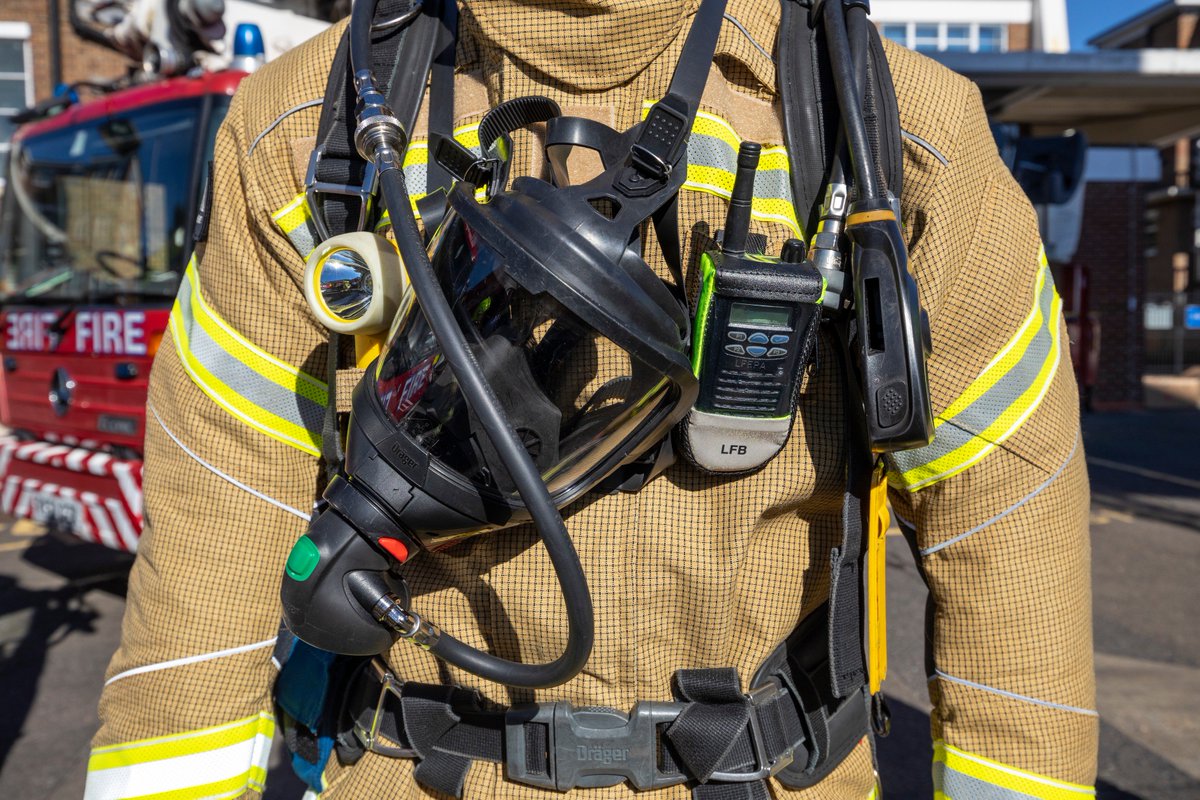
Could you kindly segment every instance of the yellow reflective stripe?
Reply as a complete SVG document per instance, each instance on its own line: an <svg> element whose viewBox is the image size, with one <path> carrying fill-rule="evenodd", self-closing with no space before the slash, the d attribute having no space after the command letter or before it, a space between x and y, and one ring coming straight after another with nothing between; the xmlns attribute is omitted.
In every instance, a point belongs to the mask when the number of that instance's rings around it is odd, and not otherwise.
<svg viewBox="0 0 1200 800"><path fill-rule="evenodd" d="M1048 391L1060 362L1062 350L1060 320L1062 305L1043 255L1035 283L1033 308L1011 339L958 398L936 417L934 441L926 447L894 454L890 457L896 469L893 473L897 484L911 491L920 490L960 473L977 463L1013 434L1038 407Z"/></svg>
<svg viewBox="0 0 1200 800"><path fill-rule="evenodd" d="M275 725L272 714L261 712L256 715L213 727L155 738L124 743L94 749L89 760L85 800L150 800L160 798L199 798L234 797L250 789L261 791L265 784L267 764Z"/></svg>
<svg viewBox="0 0 1200 800"><path fill-rule="evenodd" d="M301 192L287 205L275 213L272 218L286 234L291 234L297 227L308 222L312 218L307 206L305 193Z"/></svg>
<svg viewBox="0 0 1200 800"><path fill-rule="evenodd" d="M730 197L736 171L736 156L742 140L727 120L700 110L694 121L687 154L687 176L682 189L710 194L726 200ZM802 236L802 230L793 205L790 181L790 165L786 149L781 146L763 147L756 175L751 211L752 219L784 225L797 236ZM653 105L653 101L643 101L643 119Z"/></svg>
<svg viewBox="0 0 1200 800"><path fill-rule="evenodd" d="M982 397L988 391L1010 370L1019 362L1022 355L1028 348L1031 341L1038 333L1043 322L1039 313L1039 307L1037 303L1024 321L1014 336L986 367L966 391L947 408L943 416L950 418L955 416ZM1049 269L1043 265L1039 270L1035 295L1039 296L1044 292L1046 282L1049 278Z"/></svg>
<svg viewBox="0 0 1200 800"><path fill-rule="evenodd" d="M315 456L320 454L322 425L327 401L327 387L325 383L279 360L241 336L204 302L194 257L186 272L169 321L180 362L198 387L227 411L261 433Z"/></svg>
<svg viewBox="0 0 1200 800"><path fill-rule="evenodd" d="M302 257L306 259L316 246L317 235L315 226L312 221L312 216L308 207L306 195L302 192L298 195L288 204L273 214L272 218L295 247Z"/></svg>
<svg viewBox="0 0 1200 800"><path fill-rule="evenodd" d="M1095 790L1091 787L1056 780L1036 773L1024 771L978 755L960 750L939 740L934 747L934 800L969 800L986 796L990 800L1077 800L1082 797L1095 797Z"/></svg>

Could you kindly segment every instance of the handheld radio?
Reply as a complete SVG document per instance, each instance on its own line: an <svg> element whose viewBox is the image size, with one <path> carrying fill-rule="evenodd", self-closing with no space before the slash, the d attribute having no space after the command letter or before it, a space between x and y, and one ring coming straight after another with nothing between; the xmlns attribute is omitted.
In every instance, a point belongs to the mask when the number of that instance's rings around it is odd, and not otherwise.
<svg viewBox="0 0 1200 800"><path fill-rule="evenodd" d="M754 178L762 146L744 141L739 149L737 169L720 250L703 254L701 261L701 289L693 330L693 369L699 380L699 396L681 431L685 451L696 465L713 473L741 473L760 468L780 451L790 435L799 386L812 355L825 283L817 268L805 259L806 247L798 239L787 242L779 258L748 252Z"/></svg>

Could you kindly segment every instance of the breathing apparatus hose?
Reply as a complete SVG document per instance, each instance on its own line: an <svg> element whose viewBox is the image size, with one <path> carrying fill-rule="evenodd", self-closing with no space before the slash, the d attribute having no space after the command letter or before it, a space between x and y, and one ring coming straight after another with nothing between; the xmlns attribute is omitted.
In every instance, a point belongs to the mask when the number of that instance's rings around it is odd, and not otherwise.
<svg viewBox="0 0 1200 800"><path fill-rule="evenodd" d="M827 0L823 7L823 19L833 78L856 181L859 202L881 199L883 195L862 110L862 96L857 67L847 31L846 4L841 0ZM851 6L849 14L862 10ZM865 73L865 58L861 58L863 69Z"/></svg>
<svg viewBox="0 0 1200 800"><path fill-rule="evenodd" d="M591 653L594 640L593 606L583 569L564 523L531 457L521 444L463 336L422 243L422 239L410 209L410 198L398 157L378 158L379 188L386 208L391 209L396 243L419 304L470 407L479 418L530 513L539 536L551 560L564 600L569 625L567 646L556 660L542 664L526 664L499 658L468 645L443 632L428 647L434 655L473 674L509 686L525 688L547 688L567 682L581 671ZM352 15L350 37L352 70L356 76L369 67L370 30L377 0L360 0Z"/></svg>

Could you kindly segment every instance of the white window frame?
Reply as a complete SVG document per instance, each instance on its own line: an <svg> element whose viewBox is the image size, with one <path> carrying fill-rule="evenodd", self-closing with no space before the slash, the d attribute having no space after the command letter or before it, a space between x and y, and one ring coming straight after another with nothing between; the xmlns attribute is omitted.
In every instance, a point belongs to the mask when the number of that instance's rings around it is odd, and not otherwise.
<svg viewBox="0 0 1200 800"><path fill-rule="evenodd" d="M20 77L24 79L25 85L25 106L33 105L35 99L34 94L33 58L30 41L32 32L30 24L22 22L0 21L0 39L22 41L23 63L24 70L22 74L8 72L0 73L0 78L12 79ZM23 109L5 107L0 107L0 115L10 116ZM10 143L6 140L0 140L0 154L6 153L10 147ZM0 187L4 179L0 176Z"/></svg>
<svg viewBox="0 0 1200 800"><path fill-rule="evenodd" d="M881 22L881 27L895 27L904 26L906 31L905 40L900 43L911 49L916 49L916 27L921 26L928 26L937 25L938 39L937 52L945 52L948 47L948 29L950 25L969 27L969 52L978 53L980 45L980 26L999 28L1001 33L1000 48L999 52L1008 52L1009 44L1009 34L1008 25L1000 23L958 22L948 22L944 21L936 23L925 21L920 22L910 21L906 23L896 22Z"/></svg>

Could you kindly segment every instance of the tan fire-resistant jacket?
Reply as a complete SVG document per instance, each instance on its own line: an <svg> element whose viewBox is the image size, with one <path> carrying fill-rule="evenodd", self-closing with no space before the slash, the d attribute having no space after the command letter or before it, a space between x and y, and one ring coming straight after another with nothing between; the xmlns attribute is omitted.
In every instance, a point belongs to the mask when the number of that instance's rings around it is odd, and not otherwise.
<svg viewBox="0 0 1200 800"><path fill-rule="evenodd" d="M326 335L302 296L303 251L312 245L300 192L340 25L246 79L216 140L214 207L209 234L187 273L152 375L146 441L146 529L131 579L122 642L110 665L89 770L88 798L254 796L262 790L274 719L270 693L282 569L323 481L317 455L326 399ZM888 44L904 132L903 221L934 344L929 369L938 429L932 446L893 458L890 499L904 527L912 528L934 604L930 632L936 782L946 798L1070 798L1091 794L1096 748L1087 527L1088 496L1074 385L1058 298L1041 252L1035 214L997 155L976 87L921 56ZM763 470L738 480L710 477L679 463L639 493L606 495L570 513L567 522L589 580L596 613L596 646L585 671L564 686L536 693L536 699L627 709L639 700L670 699L670 676L681 668L736 667L743 680L829 592L829 553L841 534L843 410L837 362L827 341L801 395L795 429L785 451ZM460 25L457 135L469 146L481 113L504 98L534 93L552 96L568 114L586 114L625 130L666 90L696 2L468 0ZM474 646L531 663L556 657L565 641L565 617L550 563L529 529L516 529L418 558L407 569L419 612ZM680 216L689 278L724 215L737 141L750 138L768 147L759 170L786 170L773 59L779 4L760 0L731 0L691 147ZM353 768L330 764L324 796L336 798L422 797L409 761L368 754ZM402 642L386 658L405 680L462 683L503 704L532 698L456 671ZM825 783L804 792L771 785L778 798L868 798L875 791L870 744L866 740ZM756 197L754 230L769 237L771 253L799 231L788 201ZM504 780L500 765L481 763L468 773L465 795L474 798L555 796ZM425 160L421 122L405 162L411 188L419 193ZM631 788L577 790L585 798L625 797ZM655 796L684 799L688 789L677 785ZM516 171L541 168L519 153Z"/></svg>

